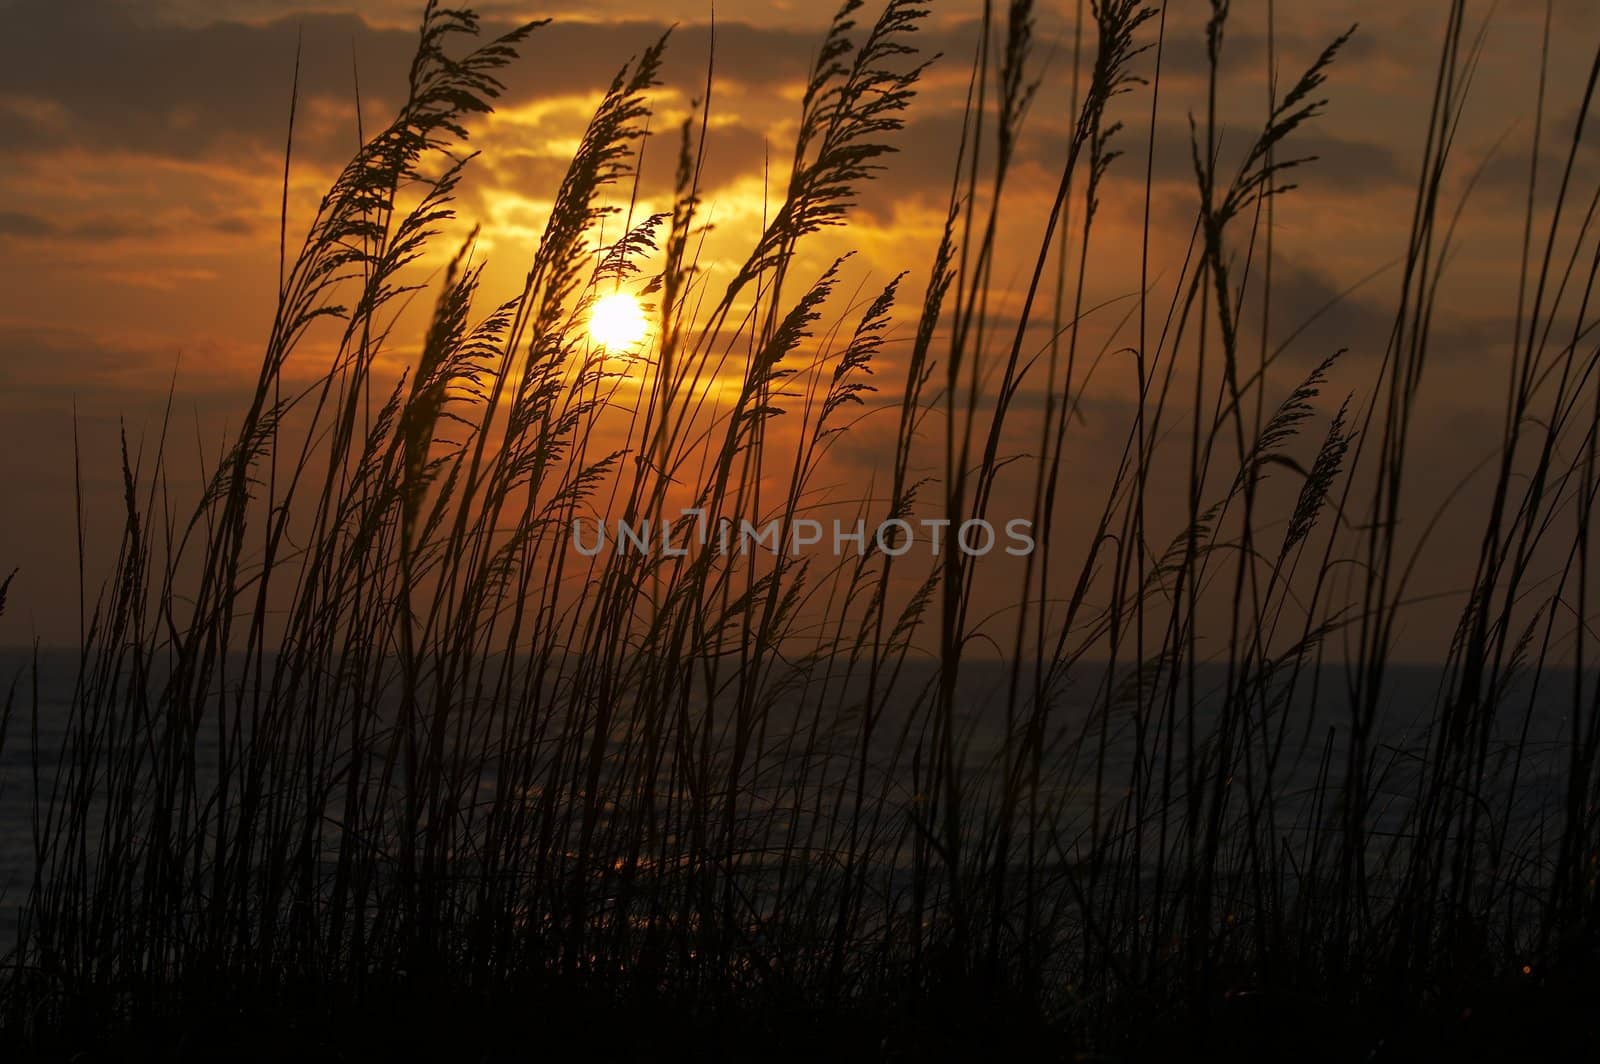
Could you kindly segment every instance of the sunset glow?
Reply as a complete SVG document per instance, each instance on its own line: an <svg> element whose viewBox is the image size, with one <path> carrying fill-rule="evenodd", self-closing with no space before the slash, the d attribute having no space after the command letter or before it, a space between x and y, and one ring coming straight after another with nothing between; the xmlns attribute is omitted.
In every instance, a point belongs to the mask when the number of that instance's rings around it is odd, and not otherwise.
<svg viewBox="0 0 1600 1064"><path fill-rule="evenodd" d="M763 1L15 0L0 38L0 478L10 520L0 521L0 1043L10 1060L853 1060L1600 1061L1600 504L1600 0L1010 0Z"/></svg>
<svg viewBox="0 0 1600 1064"><path fill-rule="evenodd" d="M631 350L641 344L648 333L649 325L642 308L634 297L624 292L617 292L596 301L591 309L589 327L590 336L596 344L613 353Z"/></svg>

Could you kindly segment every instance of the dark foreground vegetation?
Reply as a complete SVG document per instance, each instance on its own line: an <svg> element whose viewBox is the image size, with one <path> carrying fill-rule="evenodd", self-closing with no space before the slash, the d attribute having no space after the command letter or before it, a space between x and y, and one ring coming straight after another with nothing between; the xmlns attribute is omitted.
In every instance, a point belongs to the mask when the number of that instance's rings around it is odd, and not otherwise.
<svg viewBox="0 0 1600 1064"><path fill-rule="evenodd" d="M1271 309L1271 212L1295 209L1286 181L1343 39L1282 85L1250 138L1197 113L1192 144L1198 209L1187 259L1147 266L1112 358L1085 329L1101 185L1117 167L1145 174L1147 232L1152 144L1137 137L1160 92L1166 13L1126 0L1090 4L1074 110L1059 194L1002 315L996 236L1016 147L1039 97L1027 0L985 20L943 241L931 266L849 301L845 265L801 277L798 249L839 225L892 146L922 75L918 6L893 0L879 13L848 2L820 44L787 183L743 265L720 277L698 268L705 112L678 131L677 193L669 212L638 218L625 206L665 40L618 73L573 158L516 298L485 306L470 242L429 292L436 309L398 382L378 370L403 345L390 331L468 164L467 131L536 25L484 44L471 14L428 8L404 106L340 173L283 276L256 389L197 503L167 491L168 436L123 449L126 510L116 573L90 605L64 741L42 750L37 666L8 689L8 743L34 746L6 787L32 789L34 870L0 988L5 1051L59 1059L1197 1059L1580 1059L1593 1041L1600 977L1598 687L1587 626L1600 395L1594 335L1595 191L1570 180L1594 86L1549 85L1580 133L1543 131L1534 154L1565 161L1556 203L1529 194L1523 288L1496 461L1477 474L1485 504L1451 515L1448 535L1475 545L1451 651L1393 740L1394 644L1432 515L1408 506L1414 417L1428 367L1438 279L1458 215L1444 180L1482 39L1459 6L1446 10L1414 212L1395 272L1392 331L1343 405L1323 397L1338 351L1292 367L1245 325ZM1007 565L957 552L825 556L572 550L573 519L794 518L827 503L873 527L890 517L1005 518L997 500L1023 498L1040 549ZM1134 403L1094 506L1062 480L1089 372L1124 375ZM826 472L829 449L868 413L897 426L874 488L842 501ZM655 333L637 353L597 350L584 327L590 302L621 287L648 301ZM312 386L283 370L308 337L335 353ZM1227 4L1214 2L1207 40L1213 85L1226 54ZM992 615L980 589L1011 580L1011 610Z"/></svg>

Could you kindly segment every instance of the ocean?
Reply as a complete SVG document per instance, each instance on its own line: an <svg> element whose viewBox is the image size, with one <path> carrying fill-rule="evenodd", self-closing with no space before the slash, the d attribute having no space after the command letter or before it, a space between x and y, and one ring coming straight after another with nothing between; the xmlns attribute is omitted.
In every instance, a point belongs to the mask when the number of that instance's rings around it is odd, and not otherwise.
<svg viewBox="0 0 1600 1064"><path fill-rule="evenodd" d="M1050 814L1055 830L1113 816L1136 778L1154 779L1170 768L1168 802L1182 807L1188 737L1196 735L1205 788L1216 788L1217 708L1230 677L1225 665L1198 667L1191 697L1186 676L1174 688L1146 685L1146 706L1171 698L1179 708L1176 727L1158 711L1140 724L1134 670L1120 670L1109 684L1102 664L1087 664L1052 685L1038 801ZM79 664L74 651L48 650L38 653L0 651L0 681L10 693L11 718L0 758L0 951L16 942L22 906L34 882L36 842L66 798L55 793L68 744ZM1550 669L1506 688L1493 715L1480 715L1483 762L1468 767L1488 820L1526 860L1545 860L1557 836L1567 788L1574 676L1570 670ZM1266 751L1278 750L1270 789L1230 776L1222 783L1246 794L1271 793L1274 831L1292 849L1333 828L1353 724L1349 703L1350 676L1344 666L1325 666L1302 674L1292 695L1279 683L1258 699L1269 711L1251 715L1250 737L1230 761L1234 774L1261 773ZM1439 666L1407 665L1388 669L1370 732L1366 822L1368 852L1375 863L1402 852L1436 761L1434 717L1445 675ZM798 774L784 770L784 758L844 764L861 735L862 684L821 685L772 681L781 692L766 708L765 758L772 771L752 773L748 805L799 818L814 804L805 787L827 788L835 800L842 776L830 770ZM994 812L1007 745L1006 706L1011 669L1002 662L965 662L954 699L967 825L978 832ZM914 808L917 772L927 770L937 668L926 662L909 664L874 728L868 760L883 795ZM192 746L197 790L203 801L216 780L217 729L201 723ZM495 794L498 773L492 760L479 768L479 800ZM1580 690L1580 705L1592 705L1596 677L1589 675ZM728 707L713 702L707 719L726 719ZM134 725L122 732L136 741L146 733ZM627 732L626 713L617 713L619 736ZM726 725L709 733L729 742Z"/></svg>

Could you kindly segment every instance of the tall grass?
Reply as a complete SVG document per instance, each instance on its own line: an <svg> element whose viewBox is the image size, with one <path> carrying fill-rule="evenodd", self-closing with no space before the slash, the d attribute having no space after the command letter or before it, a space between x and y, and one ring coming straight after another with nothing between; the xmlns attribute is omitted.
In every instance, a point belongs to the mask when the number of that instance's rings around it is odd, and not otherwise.
<svg viewBox="0 0 1600 1064"><path fill-rule="evenodd" d="M1599 728L1586 625L1600 399L1594 372L1595 193L1573 185L1591 73L1554 204L1529 193L1516 342L1488 505L1450 528L1481 545L1435 697L1415 706L1423 742L1400 746L1385 710L1418 553L1439 530L1408 501L1418 404L1454 224L1444 182L1480 49L1459 2L1449 10L1388 343L1342 404L1323 397L1341 351L1306 373L1268 344L1273 211L1293 210L1290 178L1346 34L1279 91L1242 151L1216 111L1229 5L1211 3L1208 108L1192 120L1195 220L1187 258L1165 270L1149 259L1155 144L1122 127L1158 102L1167 13L1129 0L1093 2L1064 164L1018 291L997 280L1017 148L1040 97L1031 3L984 15L942 238L929 270L846 299L844 260L806 276L799 249L841 225L892 149L928 61L916 51L923 8L892 0L870 20L849 0L830 24L806 86L790 175L745 261L720 279L699 266L707 111L682 127L671 210L638 218L634 180L666 39L619 70L580 141L515 297L485 307L471 239L443 273L421 347L397 383L378 371L419 263L451 219L468 130L537 23L482 44L474 15L428 5L404 105L341 172L283 270L273 324L238 433L191 508L170 499L163 434L147 463L124 450L125 515L115 574L90 608L60 760L39 749L38 669L7 696L33 736L33 874L3 989L8 1037L35 1052L195 1039L195 1030L273 1031L290 1021L348 1054L410 1046L476 1059L535 1015L524 1051L572 1036L590 1056L630 1054L582 1029L628 1009L668 1044L739 1057L826 1046L920 1056L1006 1042L1138 1056L1169 1044L1348 1055L1415 1039L1492 1037L1485 1015L1594 989ZM1019 562L882 549L815 555L717 550L717 529L839 513L852 521L993 519L1022 497L1039 549ZM1114 167L1144 174L1142 274L1114 350L1096 350L1087 281L1103 248L1096 209ZM1081 544L1066 529L1073 434L1093 373L1122 374L1135 402ZM829 450L868 413L894 426L880 485L847 499L827 485ZM651 302L652 338L632 355L595 348L585 330L589 305L622 286ZM574 550L573 524L660 528L688 508L711 533L674 551ZM335 336L333 359L308 388L283 371L307 336ZM1552 690L1570 703L1555 769L1535 744ZM995 580L1012 581L1012 610L985 617ZM354 1018L400 1016L404 1033Z"/></svg>

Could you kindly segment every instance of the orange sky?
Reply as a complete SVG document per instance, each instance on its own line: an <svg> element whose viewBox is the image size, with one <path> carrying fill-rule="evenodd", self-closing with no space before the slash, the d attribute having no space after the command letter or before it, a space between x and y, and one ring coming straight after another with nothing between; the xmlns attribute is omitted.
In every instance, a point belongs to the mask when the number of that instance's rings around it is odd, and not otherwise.
<svg viewBox="0 0 1600 1064"><path fill-rule="evenodd" d="M414 44L417 2L14 0L0 44L0 132L10 164L0 170L0 393L0 571L20 567L0 645L77 636L71 411L78 410L91 569L115 547L120 487L115 434L122 418L134 444L153 433L175 370L179 439L209 455L254 377L276 286L278 209L289 87L297 34L304 46L290 209L291 244L356 138L355 73L368 130L390 115ZM1276 208L1274 333L1281 339L1341 291L1392 263L1403 250L1446 4L1346 1L1279 3L1274 11L1277 58L1285 80L1299 73L1329 39L1355 21L1361 28L1331 73L1328 112L1300 137L1297 151L1321 156ZM1509 345L1544 4L1514 0L1497 5L1457 150L1452 208L1473 169L1483 166L1449 269L1417 462L1419 512L1492 443L1482 426L1498 424ZM653 128L674 131L705 77L708 4L604 0L565 8L494 2L478 7L494 23L550 14L557 21L530 37L497 112L472 130L482 156L462 192L461 217L484 224L488 295L513 295L569 149L616 67L676 23ZM733 263L754 239L762 215L764 161L783 173L804 75L830 12L812 3L723 3L717 6L716 61L705 201L718 227L706 261ZM980 5L934 1L923 47L945 54L925 80L888 171L863 196L851 223L807 245L798 272L817 273L840 249L855 249L844 290L870 292L905 268L911 293L919 292L943 216ZM1041 87L1028 120L996 277L1004 305L1033 255L1066 141L1074 1L1057 0L1039 13ZM1186 115L1204 107L1203 3L1180 0L1169 14L1155 161L1153 260L1171 284L1195 215ZM1135 289L1149 95L1143 88L1118 101L1125 150L1104 195L1087 302L1112 301L1091 328L1096 346L1110 339L1119 305ZM1297 338L1284 384L1341 345L1352 351L1331 394L1357 389L1381 353L1398 279L1380 273ZM1545 152L1557 159L1570 130L1600 27L1588 0L1554 4ZM1266 0L1238 0L1227 37L1223 117L1242 131L1259 125L1266 98ZM1084 430L1067 480L1091 499L1128 394L1128 382L1109 371L1089 387ZM665 207L675 146L669 135L652 139L641 184L642 210ZM841 482L874 459L866 433L836 454ZM1591 182L1600 160L1591 142L1579 166ZM1436 640L1411 633L1413 655L1433 654ZM1468 6L1474 28L1490 13L1482 3ZM1457 554L1429 555L1443 574Z"/></svg>

